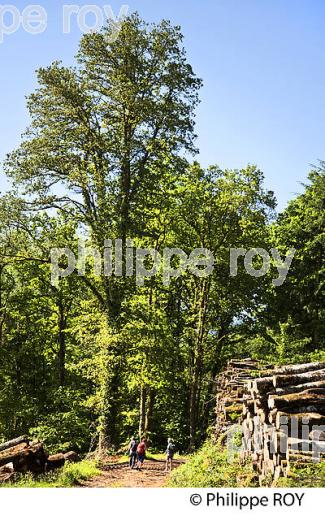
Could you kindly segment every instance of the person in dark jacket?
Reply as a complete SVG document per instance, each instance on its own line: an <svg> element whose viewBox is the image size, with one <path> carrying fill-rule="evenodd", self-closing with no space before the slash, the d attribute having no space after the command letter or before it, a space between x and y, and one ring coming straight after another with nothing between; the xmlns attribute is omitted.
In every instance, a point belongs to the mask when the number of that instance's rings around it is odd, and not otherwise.
<svg viewBox="0 0 325 520"><path fill-rule="evenodd" d="M170 438L168 438L167 446L166 451L166 466L165 471L172 470L172 464L175 452L175 444L174 444L172 439Z"/></svg>
<svg viewBox="0 0 325 520"><path fill-rule="evenodd" d="M136 467L137 459L137 450L138 444L135 438L133 436L129 444L129 465L130 469L134 469Z"/></svg>

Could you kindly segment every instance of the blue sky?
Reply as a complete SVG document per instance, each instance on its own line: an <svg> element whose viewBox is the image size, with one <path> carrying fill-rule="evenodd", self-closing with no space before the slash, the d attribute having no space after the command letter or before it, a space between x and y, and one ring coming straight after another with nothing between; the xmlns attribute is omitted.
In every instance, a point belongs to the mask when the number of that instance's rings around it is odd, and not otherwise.
<svg viewBox="0 0 325 520"><path fill-rule="evenodd" d="M4 36L4 42L0 46L0 68L1 72L0 91L0 160L19 143L21 134L29 121L25 105L25 96L35 88L35 70L59 58L66 64L72 64L81 33L73 17L70 34L62 34L62 5L71 3L82 6L96 3L98 6L111 5L114 13L118 13L122 3L128 4L130 11L137 10L147 21L158 21L163 17L182 27L189 59L195 71L204 80L197 120L198 145L200 149L200 161L205 165L216 163L225 168L243 167L248 163L255 163L265 172L267 188L274 190L281 210L289 199L302 190L300 183L305 181L310 165L325 157L324 145L325 129L325 4L323 0L177 0L125 0L121 2L107 0L79 2L34 0L45 8L48 14L47 30L42 34L30 35L21 28L12 35ZM13 0L11 4L16 6L21 12L29 3L25 1ZM0 174L0 190L6 189L6 180Z"/></svg>

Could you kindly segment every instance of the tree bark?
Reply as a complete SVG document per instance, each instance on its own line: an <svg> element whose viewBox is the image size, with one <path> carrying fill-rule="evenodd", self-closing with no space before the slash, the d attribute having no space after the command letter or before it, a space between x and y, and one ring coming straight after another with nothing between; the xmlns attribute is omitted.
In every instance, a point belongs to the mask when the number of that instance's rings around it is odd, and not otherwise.
<svg viewBox="0 0 325 520"><path fill-rule="evenodd" d="M199 314L197 335L194 355L193 372L190 392L189 419L190 417L189 428L189 448L191 452L194 449L196 444L196 436L198 417L198 402L203 362L204 347L205 331L207 308L209 289L209 284L207 280L204 280L202 286L199 304Z"/></svg>
<svg viewBox="0 0 325 520"><path fill-rule="evenodd" d="M59 377L59 382L60 386L64 386L65 382L65 375L66 353L66 335L65 331L67 323L66 322L66 318L65 314L64 305L59 301L58 307L59 311L58 320L58 344L59 348L58 355Z"/></svg>
<svg viewBox="0 0 325 520"><path fill-rule="evenodd" d="M28 437L26 434L15 439L13 439L2 444L0 444L0 452L14 447L20 444L24 444L28 442Z"/></svg>
<svg viewBox="0 0 325 520"><path fill-rule="evenodd" d="M99 446L99 451L100 455L104 455L110 447L114 447L118 445L118 423L119 401L118 401L120 382L120 372L119 361L115 359L113 364L107 369L103 392L101 416L100 419Z"/></svg>
<svg viewBox="0 0 325 520"><path fill-rule="evenodd" d="M149 389L147 398L146 409L144 424L144 433L147 438L150 434L151 424L153 413L154 401L155 397L155 393L153 389Z"/></svg>
<svg viewBox="0 0 325 520"><path fill-rule="evenodd" d="M325 379L325 369L312 371L300 374L281 375L277 375L273 376L273 387L279 387L291 385L302 384L309 382L313 382L323 380Z"/></svg>
<svg viewBox="0 0 325 520"><path fill-rule="evenodd" d="M143 385L140 391L140 399L139 420L139 438L140 440L143 436L145 432L145 428L146 410L146 398L147 394L146 389Z"/></svg>

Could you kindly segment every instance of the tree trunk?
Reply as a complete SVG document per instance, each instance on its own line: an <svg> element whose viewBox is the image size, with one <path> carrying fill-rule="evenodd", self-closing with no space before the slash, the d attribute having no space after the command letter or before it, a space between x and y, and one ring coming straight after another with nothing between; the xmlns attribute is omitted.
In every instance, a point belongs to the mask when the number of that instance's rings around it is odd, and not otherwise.
<svg viewBox="0 0 325 520"><path fill-rule="evenodd" d="M118 445L118 418L119 404L118 400L120 383L120 371L119 360L115 359L113 364L107 368L103 392L101 416L100 419L99 450L100 455L104 455L108 449Z"/></svg>
<svg viewBox="0 0 325 520"><path fill-rule="evenodd" d="M195 448L196 440L196 434L198 418L198 400L200 387L200 383L203 363L204 345L205 334L206 316L208 297L209 289L209 285L208 281L204 280L201 291L199 306L199 317L194 357L192 381L190 392L189 430L189 448L191 451Z"/></svg>
<svg viewBox="0 0 325 520"><path fill-rule="evenodd" d="M148 394L146 406L145 420L144 423L144 432L147 438L150 433L152 416L153 414L153 409L154 403L155 393L153 389L149 389Z"/></svg>
<svg viewBox="0 0 325 520"><path fill-rule="evenodd" d="M66 337L65 330L67 325L66 320L64 308L63 304L60 302L58 306L59 307L58 326L59 331L58 334L58 344L59 348L58 355L59 377L59 382L60 386L64 386L65 382L65 374L66 352Z"/></svg>
<svg viewBox="0 0 325 520"><path fill-rule="evenodd" d="M147 394L146 389L143 385L141 388L140 395L140 406L139 427L139 440L144 435L145 429L146 409L146 396Z"/></svg>

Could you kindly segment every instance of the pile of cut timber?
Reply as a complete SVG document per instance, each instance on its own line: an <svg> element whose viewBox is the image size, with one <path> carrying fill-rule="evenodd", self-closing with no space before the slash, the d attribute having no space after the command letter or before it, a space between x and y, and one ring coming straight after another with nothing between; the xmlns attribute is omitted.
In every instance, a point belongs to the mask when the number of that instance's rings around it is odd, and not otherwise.
<svg viewBox="0 0 325 520"><path fill-rule="evenodd" d="M263 366L256 360L249 358L243 359L233 359L229 361L225 369L220 373L216 379L217 390L216 407L216 418L215 433L217 438L228 430L230 426L238 422L242 415L245 389L244 388L246 383L259 375L263 374L266 368L270 368L273 366Z"/></svg>
<svg viewBox="0 0 325 520"><path fill-rule="evenodd" d="M318 461L325 457L325 363L318 362L306 364L277 367L264 377L250 380L244 385L243 406L243 445L242 458L252 457L254 467L259 473L261 483L267 475L276 480L281 476L286 476L292 464L299 466Z"/></svg>
<svg viewBox="0 0 325 520"><path fill-rule="evenodd" d="M75 452L71 452L64 454L62 453L50 456L45 451L43 443L38 441L31 442L26 435L21 437L14 439L0 445L0 483L12 479L16 473L20 473L31 472L35 475L48 471L62 467L66 461L74 462L79 458Z"/></svg>

